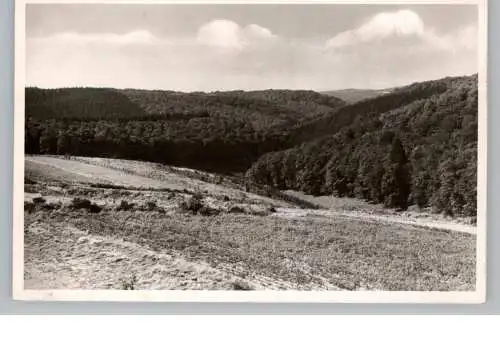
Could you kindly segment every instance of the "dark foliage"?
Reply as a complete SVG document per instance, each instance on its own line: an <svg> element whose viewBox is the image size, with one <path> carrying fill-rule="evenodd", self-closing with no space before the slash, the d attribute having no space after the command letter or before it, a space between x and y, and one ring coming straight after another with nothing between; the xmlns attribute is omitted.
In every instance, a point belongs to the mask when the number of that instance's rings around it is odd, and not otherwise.
<svg viewBox="0 0 500 338"><path fill-rule="evenodd" d="M366 99L348 105L336 98L310 91L271 90L248 92L183 93L167 91L124 90L85 88L46 90L35 88L26 88L26 126L25 149L27 153L91 156L145 160L227 174L245 173L251 184L244 183L247 190L286 200L290 198L278 189L296 189L312 194L332 194L355 197L401 209L413 204L434 209L452 215L459 214L474 215L476 208L477 113L477 76L430 81L394 89L389 93ZM199 210L195 202L186 208Z"/></svg>
<svg viewBox="0 0 500 338"><path fill-rule="evenodd" d="M36 204L32 202L25 201L24 204L24 211L28 211L26 212L31 213L34 212L36 209Z"/></svg>
<svg viewBox="0 0 500 338"><path fill-rule="evenodd" d="M247 171L247 177L260 184L265 184L283 189L294 189L317 195L326 194L355 197L397 208L405 209L410 203L452 215L476 215L477 131L477 76L463 78L442 80L437 82L439 89L444 82L448 88L424 99L418 99L404 106L389 110L377 110L363 111L363 119L359 118L338 130L334 128L332 134L287 150L265 154Z"/></svg>
<svg viewBox="0 0 500 338"><path fill-rule="evenodd" d="M238 214L241 213L245 213L245 211L242 207L238 206L233 206L229 209L229 213L234 213Z"/></svg>
<svg viewBox="0 0 500 338"><path fill-rule="evenodd" d="M462 77L460 78L445 78L440 80L417 83L404 87L394 89L390 93L359 101L349 105L344 106L334 113L302 123L290 133L289 143L296 145L324 136L331 135L354 123L360 124L361 121L404 106L418 100L425 99L444 92L462 81L467 81L467 78ZM376 127L382 127L374 118L372 121Z"/></svg>
<svg viewBox="0 0 500 338"><path fill-rule="evenodd" d="M307 118L327 115L345 104L341 100L309 91L279 91L196 93L182 93L163 91L119 90L88 88L76 88L52 90L26 88L26 112L27 116L25 146L26 153L114 157L150 161L191 167L216 172L228 173L246 170L258 157L267 152L287 148L287 132L297 123Z"/></svg>
<svg viewBox="0 0 500 338"><path fill-rule="evenodd" d="M129 203L129 202L125 200L121 200L120 205L115 209L118 211L129 211L134 209L135 207L135 203Z"/></svg>
<svg viewBox="0 0 500 338"><path fill-rule="evenodd" d="M37 197L33 198L33 203L36 204L42 204L46 203L46 199L42 197Z"/></svg>
<svg viewBox="0 0 500 338"><path fill-rule="evenodd" d="M185 200L180 203L180 208L184 211L188 211L194 214L197 214L204 206L202 199L202 197L197 194L196 194L192 196L191 196Z"/></svg>
<svg viewBox="0 0 500 338"><path fill-rule="evenodd" d="M80 198L74 198L71 203L70 206L71 209L78 210L83 209L88 211L92 213L99 213L102 209L102 207L95 204L90 201L91 200Z"/></svg>

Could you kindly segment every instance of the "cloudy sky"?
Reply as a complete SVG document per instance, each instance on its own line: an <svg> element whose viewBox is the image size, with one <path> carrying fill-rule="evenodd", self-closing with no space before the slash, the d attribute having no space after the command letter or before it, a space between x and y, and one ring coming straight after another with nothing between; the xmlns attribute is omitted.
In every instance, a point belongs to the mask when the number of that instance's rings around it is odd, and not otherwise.
<svg viewBox="0 0 500 338"><path fill-rule="evenodd" d="M26 67L27 85L49 88L56 87L87 86L203 91L240 89L244 90L274 88L328 90L346 88L383 88L453 75L463 75L477 72L477 8L472 5L442 5L398 6L374 5L116 5L90 4L42 5L29 4L26 15Z"/></svg>

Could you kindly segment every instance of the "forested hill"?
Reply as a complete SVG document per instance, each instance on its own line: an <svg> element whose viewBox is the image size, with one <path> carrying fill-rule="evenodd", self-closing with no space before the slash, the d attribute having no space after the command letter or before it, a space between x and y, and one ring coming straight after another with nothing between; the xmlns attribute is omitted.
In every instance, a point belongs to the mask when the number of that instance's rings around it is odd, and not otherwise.
<svg viewBox="0 0 500 338"><path fill-rule="evenodd" d="M132 102L124 95L116 90L104 88L76 88L42 89L30 87L25 89L25 109L26 117L31 118L43 119L54 118L61 119L66 118L86 120L87 119L104 119L135 118L145 116L141 108Z"/></svg>
<svg viewBox="0 0 500 338"><path fill-rule="evenodd" d="M103 156L145 160L185 166L206 170L228 173L237 171L243 172L261 155L267 152L288 148L287 132L301 121L331 114L345 104L342 100L310 91L271 90L248 92L183 93L170 91L120 90L101 88L74 88L52 89L26 88L26 153L69 154L88 156Z"/></svg>
<svg viewBox="0 0 500 338"><path fill-rule="evenodd" d="M331 194L361 198L377 203L383 203L387 206L405 209L409 205L414 204L450 214L474 215L476 211L476 196L478 101L477 75L468 77L450 78L413 85L390 94L348 105L333 114L315 121L292 132L292 139L299 143L296 147L263 155L247 172L247 177L259 183L268 184L284 189L294 189L313 194ZM299 140L313 140L303 143Z"/></svg>
<svg viewBox="0 0 500 338"><path fill-rule="evenodd" d="M168 91L153 91L128 89L120 91L132 102L138 105L147 115L166 115L170 117L179 116L189 117L221 115L226 114L233 115L240 115L244 117L259 119L266 116L279 122L296 122L308 118L313 118L327 114L345 105L345 102L335 97L324 95L313 91L293 90L232 91L204 93L199 92L187 93Z"/></svg>
<svg viewBox="0 0 500 338"><path fill-rule="evenodd" d="M477 111L477 75L428 81L394 89L390 93L348 104L337 98L310 91L269 90L248 92L239 91L204 93L182 93L169 91L121 90L98 88L39 89L26 88L26 127L25 148L27 153L58 154L110 157L152 161L222 173L246 172L249 179L284 189L295 189L314 194L332 194L357 197L404 209L410 204L433 207L451 214L474 214L476 207Z"/></svg>
<svg viewBox="0 0 500 338"><path fill-rule="evenodd" d="M343 100L311 91L273 90L253 91L236 91L205 93L201 92L188 93L171 91L127 89L123 90L103 88L78 88L44 89L29 87L26 91L26 115L35 118L48 118L89 120L93 119L104 120L124 120L128 119L147 120L161 119L166 120L186 120L199 117L219 117L227 115L231 117L250 118L257 120L264 120L263 124L267 129L271 125L294 123L301 120L325 115L345 104Z"/></svg>
<svg viewBox="0 0 500 338"><path fill-rule="evenodd" d="M478 80L476 76L471 77L450 77L438 80L418 83L395 89L390 93L359 101L352 104L346 105L333 113L302 123L292 130L289 136L289 144L297 145L324 136L331 135L352 124L359 123L359 121L375 117L380 114L406 105L417 100L425 99L444 92L448 90L453 90L463 82L472 79Z"/></svg>

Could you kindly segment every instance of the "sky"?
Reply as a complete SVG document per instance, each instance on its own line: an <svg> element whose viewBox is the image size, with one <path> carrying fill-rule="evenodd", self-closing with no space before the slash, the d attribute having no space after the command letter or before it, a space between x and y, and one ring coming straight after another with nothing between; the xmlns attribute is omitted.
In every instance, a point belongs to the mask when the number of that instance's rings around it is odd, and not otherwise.
<svg viewBox="0 0 500 338"><path fill-rule="evenodd" d="M83 86L198 91L276 89L309 89L318 91L351 88L386 88L449 76L468 75L477 72L478 11L475 5L424 5L412 6L390 5L290 4L184 5L164 4L160 5L78 4L28 4L26 14L26 85L47 88Z"/></svg>

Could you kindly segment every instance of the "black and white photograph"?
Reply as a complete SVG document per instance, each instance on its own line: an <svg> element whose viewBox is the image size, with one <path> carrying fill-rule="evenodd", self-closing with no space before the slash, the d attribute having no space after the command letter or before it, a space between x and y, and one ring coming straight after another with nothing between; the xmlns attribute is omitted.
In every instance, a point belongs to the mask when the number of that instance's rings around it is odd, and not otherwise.
<svg viewBox="0 0 500 338"><path fill-rule="evenodd" d="M13 297L23 300L63 300L359 302L484 302L486 286L486 0L457 1L229 2L108 1L94 2L16 0L14 224Z"/></svg>

